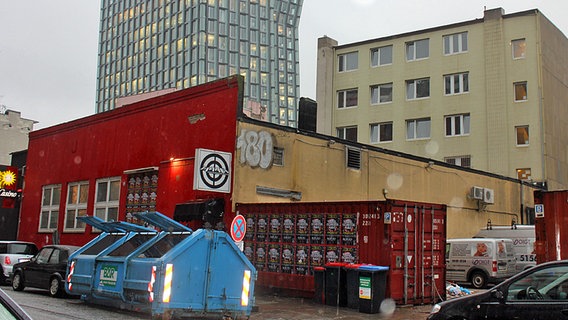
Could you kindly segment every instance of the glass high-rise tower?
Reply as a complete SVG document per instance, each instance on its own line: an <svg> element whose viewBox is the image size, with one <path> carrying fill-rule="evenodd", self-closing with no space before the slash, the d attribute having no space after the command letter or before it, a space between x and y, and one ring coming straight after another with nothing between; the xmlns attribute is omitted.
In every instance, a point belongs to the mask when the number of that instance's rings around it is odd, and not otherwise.
<svg viewBox="0 0 568 320"><path fill-rule="evenodd" d="M115 109L117 98L167 89L182 89L239 73L245 77L244 100L244 111L253 117L279 124L296 127L299 89L298 28L303 0L107 0L102 0L97 83L97 113Z"/></svg>

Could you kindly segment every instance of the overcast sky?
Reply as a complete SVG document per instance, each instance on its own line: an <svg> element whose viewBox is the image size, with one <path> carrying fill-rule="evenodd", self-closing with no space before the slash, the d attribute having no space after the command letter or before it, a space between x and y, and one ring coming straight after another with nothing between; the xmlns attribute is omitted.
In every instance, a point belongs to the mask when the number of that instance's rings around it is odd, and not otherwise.
<svg viewBox="0 0 568 320"><path fill-rule="evenodd" d="M43 128L94 114L97 66L97 50L100 5L99 0L0 0L0 104L22 113L22 117L38 121L35 129ZM537 8L566 35L568 31L568 0L562 0L485 0L409 0L403 1L381 0L304 0L300 24L300 95L315 99L317 38L326 35L338 41L339 45L481 18L485 7L489 9L502 7L507 14Z"/></svg>

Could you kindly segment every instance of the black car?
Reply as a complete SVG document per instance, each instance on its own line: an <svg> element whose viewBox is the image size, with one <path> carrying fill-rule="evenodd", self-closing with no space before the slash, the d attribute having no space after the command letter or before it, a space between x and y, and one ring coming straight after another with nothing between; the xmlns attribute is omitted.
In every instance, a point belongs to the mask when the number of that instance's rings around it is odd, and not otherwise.
<svg viewBox="0 0 568 320"><path fill-rule="evenodd" d="M568 319L568 259L540 264L524 271L508 279L485 292L457 298L436 304L429 315L428 320L453 320L498 319L502 320L513 319L519 320L528 319Z"/></svg>
<svg viewBox="0 0 568 320"><path fill-rule="evenodd" d="M47 245L40 250L30 261L15 264L13 268L12 284L12 288L17 291L21 291L26 287L31 287L49 290L49 294L53 297L60 297L65 295L65 290L64 285L66 277L66 268L69 255L81 247L76 246L60 245Z"/></svg>

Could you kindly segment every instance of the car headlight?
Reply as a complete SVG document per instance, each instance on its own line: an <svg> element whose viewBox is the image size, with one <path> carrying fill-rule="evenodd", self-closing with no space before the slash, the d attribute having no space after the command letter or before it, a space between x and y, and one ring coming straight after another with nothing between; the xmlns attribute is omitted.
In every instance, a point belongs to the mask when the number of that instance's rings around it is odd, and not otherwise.
<svg viewBox="0 0 568 320"><path fill-rule="evenodd" d="M441 308L440 304L435 304L432 309L431 312L431 314L434 314L440 311L441 309Z"/></svg>

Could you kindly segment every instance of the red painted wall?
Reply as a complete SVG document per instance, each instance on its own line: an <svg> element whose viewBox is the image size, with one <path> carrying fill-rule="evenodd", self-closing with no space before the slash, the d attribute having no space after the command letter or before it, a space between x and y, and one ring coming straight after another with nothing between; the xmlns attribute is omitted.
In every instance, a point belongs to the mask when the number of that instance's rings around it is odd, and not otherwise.
<svg viewBox="0 0 568 320"><path fill-rule="evenodd" d="M193 177L195 149L200 148L228 152L234 155L236 136L236 118L242 104L242 77L236 76L139 102L110 111L98 114L30 133L24 193L18 239L32 241L41 246L53 242L52 233L38 233L41 207L42 186L61 183L61 192L58 228L61 243L81 245L98 235L87 226L84 233L64 233L65 204L67 193L67 186L69 182L89 181L88 215L93 215L96 184L96 179L121 176L121 194L119 210L119 220L125 220L127 176L123 171L149 167L159 167L158 191L156 210L171 217L176 204L198 199L225 198L225 212L231 212L230 194L193 190ZM229 225L231 220L228 214L225 224ZM170 161L171 157L182 161Z"/></svg>

